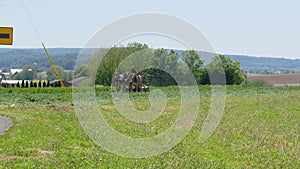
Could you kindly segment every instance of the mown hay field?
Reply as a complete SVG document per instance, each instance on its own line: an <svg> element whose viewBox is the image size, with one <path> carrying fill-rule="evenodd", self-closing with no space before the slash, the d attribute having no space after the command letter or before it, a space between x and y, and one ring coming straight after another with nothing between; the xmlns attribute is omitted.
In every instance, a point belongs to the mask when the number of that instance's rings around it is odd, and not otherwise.
<svg viewBox="0 0 300 169"><path fill-rule="evenodd" d="M0 139L0 168L300 168L300 107L299 103L300 95L300 87L262 87L228 86L226 104L223 117L214 134L204 143L199 142L202 126L207 116L210 103L210 86L200 86L199 90L200 94L200 109L195 125L186 137L178 144L169 151L160 155L148 158L137 158L139 159L121 157L106 151L92 141L82 128L74 110L69 104L62 90L50 88L46 89L33 89L0 88L0 115L11 118L14 124ZM150 137L166 130L172 124L180 108L180 94L177 87L156 88L165 92L169 102L161 116L149 125L130 122L118 113L111 98L110 88L105 88L96 89L98 105L107 121L115 130L132 137ZM133 104L139 109L148 109L149 93L131 93L130 98Z"/></svg>

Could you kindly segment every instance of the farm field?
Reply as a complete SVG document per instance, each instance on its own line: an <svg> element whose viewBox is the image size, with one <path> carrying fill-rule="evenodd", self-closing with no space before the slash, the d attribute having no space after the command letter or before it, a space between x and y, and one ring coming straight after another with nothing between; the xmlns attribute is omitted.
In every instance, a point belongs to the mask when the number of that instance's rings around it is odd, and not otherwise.
<svg viewBox="0 0 300 169"><path fill-rule="evenodd" d="M299 86L300 84L300 74L265 74L250 74L248 75L247 76L247 80L251 81L259 79L263 79L264 80L269 84L275 86Z"/></svg>
<svg viewBox="0 0 300 169"><path fill-rule="evenodd" d="M223 117L214 134L204 143L198 143L203 123L207 116L210 103L210 86L200 86L200 109L195 125L186 137L177 145L169 151L158 156L137 159L121 157L108 152L97 145L87 136L81 127L75 112L68 102L62 89L58 88L47 88L43 89L35 88L22 89L12 88L0 88L0 116L5 116L11 118L14 124L0 139L0 168L300 168L300 107L299 103L300 95L300 87L262 87L228 86L226 104ZM151 124L139 124L130 122L117 112L112 101L110 88L104 87L96 90L98 105L108 123L118 131L124 134L135 137L150 137L162 132L171 126L180 108L180 94L177 87L171 87L153 88L164 91L169 102L163 114ZM131 93L130 98L136 107L143 110L148 108L149 93Z"/></svg>

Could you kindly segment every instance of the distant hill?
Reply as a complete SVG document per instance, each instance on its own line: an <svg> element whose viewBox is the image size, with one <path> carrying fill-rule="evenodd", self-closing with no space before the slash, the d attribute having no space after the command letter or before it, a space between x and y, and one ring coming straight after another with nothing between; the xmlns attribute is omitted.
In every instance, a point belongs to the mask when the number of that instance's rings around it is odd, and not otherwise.
<svg viewBox="0 0 300 169"><path fill-rule="evenodd" d="M43 49L10 49L0 48L0 68L21 68L27 64L31 64L32 66L35 62L37 66L39 68L48 68L51 66L45 54ZM49 48L48 51L52 58L55 64L62 67L67 70L71 70L74 69L74 66L78 55L81 49L79 48Z"/></svg>
<svg viewBox="0 0 300 169"><path fill-rule="evenodd" d="M36 64L38 68L48 68L51 66L43 50L44 49L14 49L0 48L0 69L7 68L21 68L27 64ZM243 70L250 71L262 72L268 70L285 70L297 72L300 72L300 59L287 59L283 58L261 57L257 57L241 55L228 55L224 54L235 60L239 61ZM60 66L67 70L73 70L78 56L82 48L50 48L48 50L53 59L54 63L58 66ZM199 52L202 58L207 62L216 54L204 52ZM183 51L181 50L175 50L180 56ZM95 50L93 48L93 53Z"/></svg>
<svg viewBox="0 0 300 169"><path fill-rule="evenodd" d="M262 57L255 57L239 55L225 55L228 56L234 60L236 60L240 61L241 66L243 70L248 70L246 71L255 70L287 70L291 71L298 72L300 71L300 59L290 59L282 58Z"/></svg>

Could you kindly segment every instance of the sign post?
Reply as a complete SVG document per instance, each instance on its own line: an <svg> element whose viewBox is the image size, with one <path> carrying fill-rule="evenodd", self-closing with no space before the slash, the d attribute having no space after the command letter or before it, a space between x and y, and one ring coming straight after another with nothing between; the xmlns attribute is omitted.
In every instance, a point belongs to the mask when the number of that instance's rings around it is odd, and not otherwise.
<svg viewBox="0 0 300 169"><path fill-rule="evenodd" d="M11 27L0 27L0 45L12 45L13 43L13 28Z"/></svg>
<svg viewBox="0 0 300 169"><path fill-rule="evenodd" d="M63 83L54 63L44 44L42 41L42 45L45 52L48 58L48 59L50 62L52 66L52 67L54 70L57 77L60 82L61 85L64 90L68 100L69 100L71 106L73 106L73 102L65 86L64 87L64 83Z"/></svg>

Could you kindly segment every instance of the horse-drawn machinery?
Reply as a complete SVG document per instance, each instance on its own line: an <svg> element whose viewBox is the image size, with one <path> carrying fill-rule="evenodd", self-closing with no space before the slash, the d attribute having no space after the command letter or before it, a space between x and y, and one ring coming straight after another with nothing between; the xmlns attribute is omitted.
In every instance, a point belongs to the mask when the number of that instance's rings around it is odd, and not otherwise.
<svg viewBox="0 0 300 169"><path fill-rule="evenodd" d="M125 73L120 74L116 71L114 74L114 78L113 78L117 93L118 91L119 93L122 89L123 91L124 92L149 92L149 86L143 85L142 82L142 76L138 74L125 72Z"/></svg>

